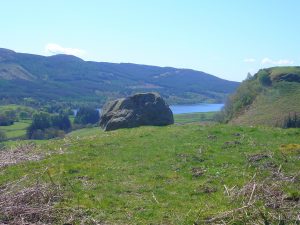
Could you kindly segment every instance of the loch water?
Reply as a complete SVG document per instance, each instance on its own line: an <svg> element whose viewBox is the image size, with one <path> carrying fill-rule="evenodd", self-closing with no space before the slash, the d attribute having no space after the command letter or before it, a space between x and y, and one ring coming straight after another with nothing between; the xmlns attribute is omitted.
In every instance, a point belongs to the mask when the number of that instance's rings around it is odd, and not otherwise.
<svg viewBox="0 0 300 225"><path fill-rule="evenodd" d="M201 103L199 104L181 105L170 105L170 109L172 110L173 114L180 114L189 113L206 112L216 112L221 110L224 105L225 104L213 104L205 103ZM77 109L76 109L73 110L75 116L77 113ZM101 109L97 109L101 114Z"/></svg>

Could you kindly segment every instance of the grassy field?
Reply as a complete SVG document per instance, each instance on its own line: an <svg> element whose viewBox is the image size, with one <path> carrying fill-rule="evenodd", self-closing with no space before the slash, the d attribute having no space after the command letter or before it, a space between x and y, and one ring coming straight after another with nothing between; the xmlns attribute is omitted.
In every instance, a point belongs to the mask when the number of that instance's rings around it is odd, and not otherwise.
<svg viewBox="0 0 300 225"><path fill-rule="evenodd" d="M34 109L30 107L21 105L14 104L11 104L7 105L0 105L0 112L3 111L8 111L13 110L20 111L24 110L25 111L34 111Z"/></svg>
<svg viewBox="0 0 300 225"><path fill-rule="evenodd" d="M44 154L46 158L35 161L26 161L1 168L0 185L4 185L26 177L27 181L22 183L26 188L41 182L61 188L63 197L53 203L58 211L54 224L61 224L67 221L77 225L86 218L86 224L94 224L93 220L103 224L252 224L258 224L258 221L279 221L278 217L294 219L299 212L300 182L299 176L300 160L300 129L285 130L274 128L220 125L179 124L165 127L144 127L105 132L97 128L82 129L73 132L63 139L38 142L36 149L37 154ZM74 215L62 219L64 213ZM6 217L0 212L0 219Z"/></svg>
<svg viewBox="0 0 300 225"><path fill-rule="evenodd" d="M11 110L17 110L17 109L22 107L23 106L12 104L8 105L0 105L0 111Z"/></svg>
<svg viewBox="0 0 300 225"><path fill-rule="evenodd" d="M11 125L12 126L0 126L0 130L5 132L7 139L23 139L26 134L26 129L29 125L31 122L31 120L29 119L24 119L13 123L15 124ZM15 112L17 117L19 117L19 113L23 111L29 114L32 114L34 111L34 109L30 107L19 105L13 104L9 104L11 105L0 105L0 113L2 113L6 111L13 111Z"/></svg>
<svg viewBox="0 0 300 225"><path fill-rule="evenodd" d="M29 120L22 120L18 122L16 122L10 126L0 126L0 130L4 131L8 139L13 139L24 138L26 134L26 128L30 125L31 121ZM184 114L174 115L175 124L176 123L184 123L201 122L212 121L215 114L214 112L209 112L207 113L196 113ZM6 106L2 106L7 110L13 110L19 107L18 105L10 105ZM74 121L74 116L70 116L70 120L71 120L73 124Z"/></svg>
<svg viewBox="0 0 300 225"><path fill-rule="evenodd" d="M286 66L288 67L278 67L270 68L270 76L272 79L276 79L277 77L282 75L285 74L294 74L300 76L300 67L290 67Z"/></svg>
<svg viewBox="0 0 300 225"><path fill-rule="evenodd" d="M32 120L22 120L18 122L16 122L10 126L0 126L0 130L4 131L8 139L13 139L24 138L24 137L26 134L26 128L30 125L31 121Z"/></svg>
<svg viewBox="0 0 300 225"><path fill-rule="evenodd" d="M174 115L174 119L175 123L185 123L202 122L213 121L214 117L216 113L217 112L201 112L197 113L193 113L179 114Z"/></svg>

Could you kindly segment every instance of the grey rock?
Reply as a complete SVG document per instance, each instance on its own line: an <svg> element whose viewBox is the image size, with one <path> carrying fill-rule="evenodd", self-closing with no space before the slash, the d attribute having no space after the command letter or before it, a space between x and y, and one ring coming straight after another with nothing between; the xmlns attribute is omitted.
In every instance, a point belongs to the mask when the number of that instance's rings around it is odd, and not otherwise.
<svg viewBox="0 0 300 225"><path fill-rule="evenodd" d="M174 122L173 114L169 107L158 93L141 93L140 94L136 94L127 98L118 99L114 101L108 102L102 109L100 121L100 125L105 131L109 131L118 129L123 128L131 128L146 125L162 126L167 125L173 124Z"/></svg>

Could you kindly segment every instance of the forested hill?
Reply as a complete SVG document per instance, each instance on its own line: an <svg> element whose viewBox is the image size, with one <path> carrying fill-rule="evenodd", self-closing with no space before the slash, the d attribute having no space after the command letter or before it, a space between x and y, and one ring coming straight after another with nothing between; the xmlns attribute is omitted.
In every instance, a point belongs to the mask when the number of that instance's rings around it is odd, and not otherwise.
<svg viewBox="0 0 300 225"><path fill-rule="evenodd" d="M99 104L103 104L107 99L130 95L137 92L153 91L158 92L171 104L179 103L214 102L223 102L228 95L236 90L239 83L221 79L217 77L203 72L187 69L180 69L168 67L162 67L122 63L118 64L114 63L85 61L74 56L68 55L56 55L47 57L38 55L19 53L6 49L0 49L0 98L2 102L8 103L24 101L49 101L53 100L63 102L71 102L75 103L86 102Z"/></svg>

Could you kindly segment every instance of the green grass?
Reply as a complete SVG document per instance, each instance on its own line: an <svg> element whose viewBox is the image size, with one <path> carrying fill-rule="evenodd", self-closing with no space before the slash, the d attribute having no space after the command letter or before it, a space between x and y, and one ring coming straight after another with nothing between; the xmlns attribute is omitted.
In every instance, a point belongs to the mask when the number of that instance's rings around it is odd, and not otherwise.
<svg viewBox="0 0 300 225"><path fill-rule="evenodd" d="M0 111L5 111L16 110L20 111L22 110L29 111L33 111L33 108L26 106L14 104L11 104L7 105L0 105Z"/></svg>
<svg viewBox="0 0 300 225"><path fill-rule="evenodd" d="M0 105L0 111L1 111L4 110L2 111L7 110L16 110L21 106L19 105L12 104L8 105Z"/></svg>
<svg viewBox="0 0 300 225"><path fill-rule="evenodd" d="M22 120L18 122L16 122L10 126L0 126L0 130L4 131L5 132L8 139L10 139L23 138L26 134L26 130L29 125L30 125L31 121L32 120Z"/></svg>
<svg viewBox="0 0 300 225"><path fill-rule="evenodd" d="M217 112L202 112L198 113L194 113L178 114L174 115L174 119L175 123L185 123L202 122L213 121L214 117L216 113Z"/></svg>
<svg viewBox="0 0 300 225"><path fill-rule="evenodd" d="M295 67L289 66L291 67L286 66L288 67L274 67L269 69L270 71L270 75L272 79L276 79L276 77L281 76L283 74L298 74L300 77L300 67Z"/></svg>
<svg viewBox="0 0 300 225"><path fill-rule="evenodd" d="M18 179L26 175L30 177L34 184L38 178L50 183L48 176L44 175L35 175L47 169L54 182L64 187L67 197L60 206L84 209L97 220L110 224L192 224L208 218L214 215L237 207L241 207L241 203L234 201L224 194L224 185L231 188L235 186L240 187L247 183L255 176L255 181L261 182L266 178L271 176L271 170L265 166L269 163L276 165L276 171L279 167L288 176L295 176L299 171L300 166L299 155L287 155L283 157L280 149L283 144L300 144L300 129L285 130L274 128L233 126L229 125L208 125L188 124L163 127L144 127L105 132L98 128L83 129L72 132L65 139L39 142L39 148L43 151L56 151L61 148L65 154L54 154L41 161L24 163L7 167L1 171L0 185ZM249 163L248 156L256 153L266 153L272 156L255 164ZM299 181L289 184L281 183L285 192L297 192L299 187ZM198 177L193 176L193 171L196 168L204 171L203 175ZM207 188L214 190L207 193ZM231 145L235 141L240 143Z"/></svg>

